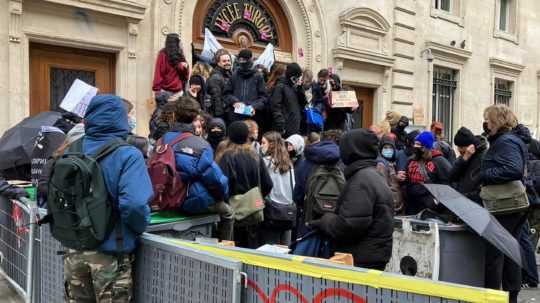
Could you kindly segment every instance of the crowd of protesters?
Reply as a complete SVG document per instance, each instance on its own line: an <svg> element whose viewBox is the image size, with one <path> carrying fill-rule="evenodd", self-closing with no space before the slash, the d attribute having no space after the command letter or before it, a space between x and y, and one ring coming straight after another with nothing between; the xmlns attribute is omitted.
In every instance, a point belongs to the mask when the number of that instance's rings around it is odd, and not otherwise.
<svg viewBox="0 0 540 303"><path fill-rule="evenodd" d="M540 143L532 138L510 109L501 105L489 106L484 113L484 134L477 135L463 126L452 139L459 157L445 137L443 124L435 121L427 130L411 130L409 118L396 112L388 112L382 122L367 129L350 129L350 116L357 108L333 108L331 92L342 89L340 77L327 69L318 70L315 80L312 72L296 64L274 64L268 78L264 71L254 65L251 50L243 49L237 55L234 63L232 54L223 49L217 51L212 63L198 62L191 69L182 51L178 34L169 34L157 60L153 87L157 106L150 119L149 140L132 134L136 124L129 101L110 95L94 97L83 123L77 120L72 131L66 130L67 140L59 155L74 141L84 135L83 151L89 155L111 138L126 139L137 148L123 147L112 153L104 173L108 187L120 210L120 220L125 237L124 252L129 255L135 250L135 236L143 232L149 221L150 209L147 203L153 189L145 165L145 159L154 157L156 146L172 144L177 172L184 182L189 184L188 191L179 211L187 214L216 213L222 217L214 235L221 240L233 240L239 247L256 248L266 244L288 245L311 230L319 230L329 238L336 251L353 254L355 266L384 270L392 255L393 216L398 215L415 215L426 209L435 210L440 208L423 184L448 184L472 201L483 205L482 188L519 182L526 186L530 206L506 210L503 214L495 212L497 220L516 238L528 243L526 254L534 253L538 240L538 233L529 233L540 229L537 192L540 187ZM511 302L515 302L522 285L535 286L539 281L536 270L522 270L496 248L487 243L485 287L510 291ZM118 251L112 235L92 256L74 251L67 260L73 270L67 277L67 296L75 300L90 295L81 286L94 274L76 267L90 258L110 271L108 253ZM95 292L114 297L110 289L130 287L130 266L123 266L124 274L104 285L94 285ZM242 202L259 195L264 201L264 211L243 215ZM331 211L317 212L312 203L325 188ZM315 110L324 118L323 126L312 124L306 116L306 107ZM25 194L9 186L0 184L0 189L13 198ZM44 186L37 199L46 199L48 189Z"/></svg>

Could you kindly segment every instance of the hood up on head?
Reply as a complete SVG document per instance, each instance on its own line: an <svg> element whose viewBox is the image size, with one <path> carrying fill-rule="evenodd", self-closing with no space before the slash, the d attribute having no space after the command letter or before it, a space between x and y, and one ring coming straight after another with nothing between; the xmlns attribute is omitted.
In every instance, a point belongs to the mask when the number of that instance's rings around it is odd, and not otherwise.
<svg viewBox="0 0 540 303"><path fill-rule="evenodd" d="M334 142L330 141L323 141L306 146L305 149L304 154L307 160L317 164L325 164L332 165L336 163L340 160L340 155L339 148Z"/></svg>
<svg viewBox="0 0 540 303"><path fill-rule="evenodd" d="M347 133L341 138L340 145L341 159L345 165L349 165L358 160L373 160L377 158L379 153L379 141L375 133L367 129L356 129Z"/></svg>
<svg viewBox="0 0 540 303"><path fill-rule="evenodd" d="M86 138L97 139L117 138L126 139L129 133L129 127L127 113L121 98L113 95L96 95L91 101L87 109L84 120Z"/></svg>
<svg viewBox="0 0 540 303"><path fill-rule="evenodd" d="M295 151L297 156L301 156L304 151L305 146L305 142L303 137L297 134L293 135L292 135L286 139L286 142L290 143L293 147Z"/></svg>
<svg viewBox="0 0 540 303"><path fill-rule="evenodd" d="M512 133L519 137L524 143L528 145L531 142L532 138L532 137L528 128L522 124L518 124L512 131Z"/></svg>

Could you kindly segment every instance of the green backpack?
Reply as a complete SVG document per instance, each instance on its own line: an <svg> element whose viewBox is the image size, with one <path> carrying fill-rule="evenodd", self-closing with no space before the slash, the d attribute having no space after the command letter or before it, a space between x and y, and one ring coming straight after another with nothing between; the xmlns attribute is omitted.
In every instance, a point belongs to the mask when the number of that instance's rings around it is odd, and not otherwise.
<svg viewBox="0 0 540 303"><path fill-rule="evenodd" d="M337 165L315 165L312 170L307 180L306 187L307 190L304 201L305 222L320 218L326 212L336 213L338 205L338 200L345 186L345 178L343 173Z"/></svg>
<svg viewBox="0 0 540 303"><path fill-rule="evenodd" d="M108 238L114 227L117 216L117 212L109 193L102 172L99 161L112 153L118 148L128 144L120 140L115 140L106 144L93 155L86 156L82 150L83 138L73 143L65 154L53 162L50 176L47 203L47 219L50 223L51 234L65 247L77 250L91 250L95 249Z"/></svg>

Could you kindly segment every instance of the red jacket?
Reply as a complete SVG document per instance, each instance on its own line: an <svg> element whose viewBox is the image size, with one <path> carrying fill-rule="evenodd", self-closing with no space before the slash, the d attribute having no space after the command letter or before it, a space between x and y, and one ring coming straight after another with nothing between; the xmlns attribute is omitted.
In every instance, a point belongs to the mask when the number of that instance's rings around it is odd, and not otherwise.
<svg viewBox="0 0 540 303"><path fill-rule="evenodd" d="M189 67L183 67L180 62L176 69L168 63L168 59L164 49L159 52L157 59L155 69L153 85L152 90L158 92L163 89L164 90L174 92L178 92L183 90L185 83L189 77Z"/></svg>

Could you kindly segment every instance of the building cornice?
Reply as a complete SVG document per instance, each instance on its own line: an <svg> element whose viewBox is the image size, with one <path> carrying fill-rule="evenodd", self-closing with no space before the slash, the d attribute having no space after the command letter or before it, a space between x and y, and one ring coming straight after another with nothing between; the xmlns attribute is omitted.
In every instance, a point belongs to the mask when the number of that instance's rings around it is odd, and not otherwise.
<svg viewBox="0 0 540 303"><path fill-rule="evenodd" d="M343 47L338 47L332 50L335 59L338 59L371 64L388 67L393 67L395 59L389 56L387 56L368 51L365 51L353 48Z"/></svg>
<svg viewBox="0 0 540 303"><path fill-rule="evenodd" d="M507 74L516 76L520 74L525 68L525 66L523 65L507 61L499 58L491 57L489 60L490 66L495 69L499 72L503 72Z"/></svg>
<svg viewBox="0 0 540 303"><path fill-rule="evenodd" d="M434 57L443 61L447 61L455 63L462 65L471 57L472 53L471 51L457 48L431 41L426 43L426 48L431 50Z"/></svg>
<svg viewBox="0 0 540 303"><path fill-rule="evenodd" d="M143 19L148 5L149 0L45 0L43 1L85 9L125 17L139 21Z"/></svg>

